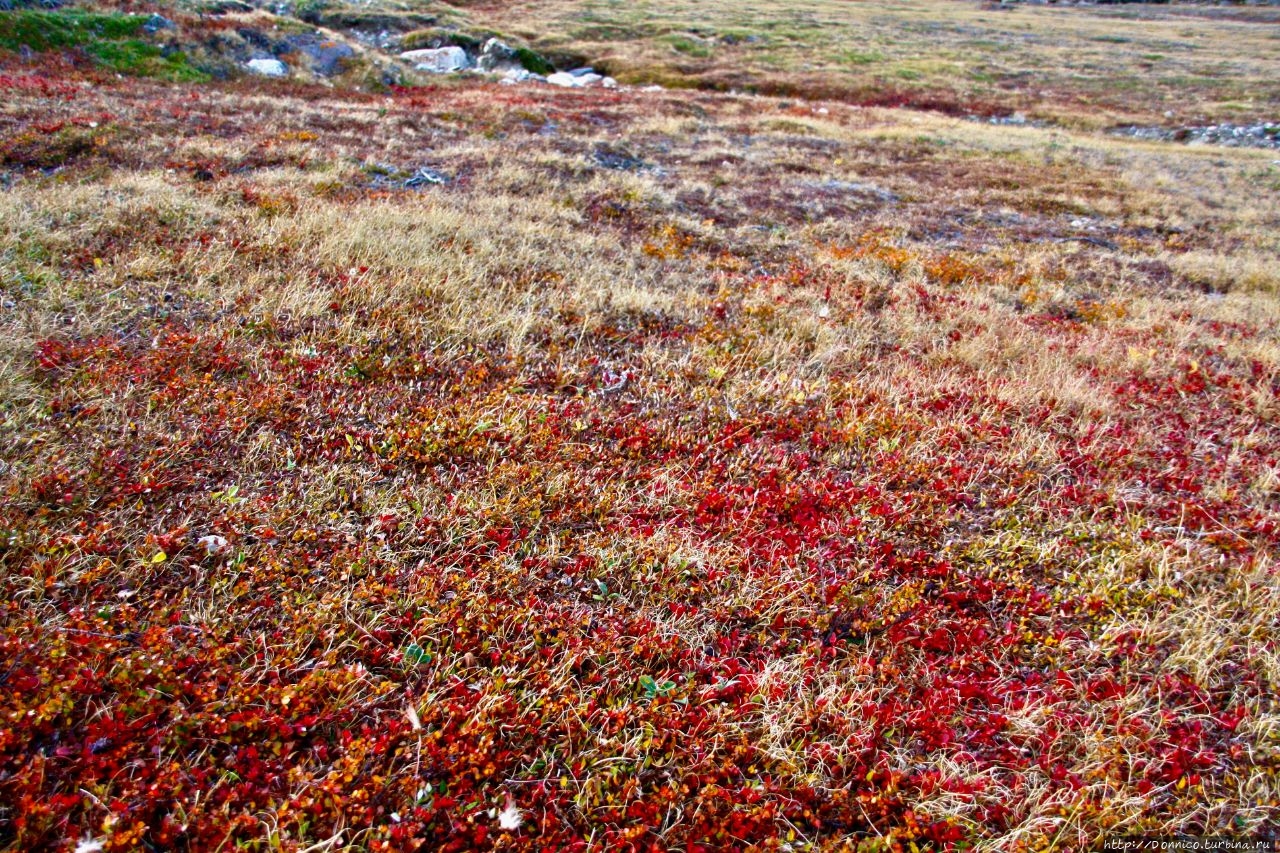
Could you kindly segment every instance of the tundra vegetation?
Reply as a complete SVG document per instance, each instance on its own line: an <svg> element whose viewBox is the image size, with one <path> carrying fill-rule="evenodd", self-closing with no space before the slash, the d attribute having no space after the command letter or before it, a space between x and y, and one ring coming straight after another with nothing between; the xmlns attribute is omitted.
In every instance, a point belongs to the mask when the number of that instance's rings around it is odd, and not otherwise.
<svg viewBox="0 0 1280 853"><path fill-rule="evenodd" d="M1280 581L1280 162L1276 150L1156 142L1103 133L1106 124L1276 119L1275 9L1191 6L997 9L960 1L552 2L221 9L164 6L0 11L0 846L7 850L380 851L473 850L1085 851L1109 834L1180 833L1275 838L1280 817ZM333 79L229 77L214 55L251 27L342 35L370 24L403 34L437 27L498 32L554 63L587 61L627 82L681 83L680 89L564 90L463 75L386 86L370 70L395 61L371 47Z"/></svg>

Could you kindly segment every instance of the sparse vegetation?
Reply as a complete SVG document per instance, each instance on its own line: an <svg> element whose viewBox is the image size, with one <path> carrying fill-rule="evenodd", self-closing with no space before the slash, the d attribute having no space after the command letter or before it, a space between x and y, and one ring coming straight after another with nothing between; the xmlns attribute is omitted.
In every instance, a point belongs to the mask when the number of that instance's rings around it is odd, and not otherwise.
<svg viewBox="0 0 1280 853"><path fill-rule="evenodd" d="M957 117L951 55L909 59L890 41L830 54L850 75L919 73L921 89L884 88L853 75L826 101L790 70L752 66L752 83L781 97L710 91L565 90L461 76L374 93L295 80L185 83L104 73L74 51L136 39L136 29L0 55L0 850L445 850L1088 850L1108 835L1184 834L1274 838L1280 817L1280 582L1274 560L1280 533L1280 193L1273 151L1145 141L1064 125L1003 125ZM577 50L633 70L674 31L666 5L538 4L546 19L520 20L509 4L477 3L440 13L527 38L538 56ZM679 25L712 51L656 67L682 85L707 86L701 62L799 57L835 6L764 0L759 21L721 28L727 5ZM954 18L990 14L989 38L1018 34L1022 15L951 3L903 37L964 42ZM531 31L570 23L638 32L614 54ZM1273 61L1243 38L1233 61L1252 69ZM1095 85L1085 79L1044 101L1062 109ZM1163 103L1139 89L1123 109L1149 116ZM192 16L184 33L242 24ZM903 28L902 10L877 4L885 28ZM1264 93L1271 81L1244 75L1235 86ZM1166 7L1181 28L1194 10Z"/></svg>

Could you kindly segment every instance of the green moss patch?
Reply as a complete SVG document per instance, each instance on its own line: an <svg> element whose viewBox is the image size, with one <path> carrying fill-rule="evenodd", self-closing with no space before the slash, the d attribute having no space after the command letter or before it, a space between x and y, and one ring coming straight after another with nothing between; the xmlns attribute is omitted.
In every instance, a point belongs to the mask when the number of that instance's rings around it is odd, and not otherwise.
<svg viewBox="0 0 1280 853"><path fill-rule="evenodd" d="M0 13L0 49L18 52L24 48L38 52L79 49L104 68L123 74L154 77L178 81L194 81L206 79L207 75L190 65L185 55L179 52L168 53L142 38L147 17L139 15L92 13L75 10L45 11L22 10Z"/></svg>

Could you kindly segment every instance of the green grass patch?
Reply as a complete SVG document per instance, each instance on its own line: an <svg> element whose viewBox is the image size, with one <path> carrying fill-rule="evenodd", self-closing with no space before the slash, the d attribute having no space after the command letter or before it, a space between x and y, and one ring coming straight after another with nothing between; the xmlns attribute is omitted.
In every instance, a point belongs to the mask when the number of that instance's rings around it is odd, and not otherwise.
<svg viewBox="0 0 1280 853"><path fill-rule="evenodd" d="M134 39L115 42L103 42L86 47L85 51L100 64L118 73L136 76L154 77L175 82L201 82L209 79L209 75L191 65L183 53L165 54L154 45Z"/></svg>
<svg viewBox="0 0 1280 853"><path fill-rule="evenodd" d="M75 10L47 11L20 10L11 12L0 12L0 48L18 52L23 46L38 52L83 46L104 41L127 39L138 34L147 20L145 16L89 13Z"/></svg>
<svg viewBox="0 0 1280 853"><path fill-rule="evenodd" d="M0 12L0 49L15 51L25 48L38 52L78 48L104 68L122 74L153 77L179 82L194 82L208 79L208 75L191 65L183 53L166 54L157 46L139 38L147 16L91 13L75 10L51 11L23 11Z"/></svg>

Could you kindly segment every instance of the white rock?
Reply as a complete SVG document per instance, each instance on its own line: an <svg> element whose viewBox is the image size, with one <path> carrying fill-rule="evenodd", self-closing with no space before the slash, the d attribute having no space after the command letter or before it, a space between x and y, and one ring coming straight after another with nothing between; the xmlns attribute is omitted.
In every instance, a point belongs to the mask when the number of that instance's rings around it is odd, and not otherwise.
<svg viewBox="0 0 1280 853"><path fill-rule="evenodd" d="M286 77L288 74L288 68L284 63L277 59L264 59L260 58L251 60L247 64L249 70L259 75L271 77Z"/></svg>
<svg viewBox="0 0 1280 853"><path fill-rule="evenodd" d="M609 77L604 77L600 84L605 88L612 89L617 88L618 84L615 78Z"/></svg>
<svg viewBox="0 0 1280 853"><path fill-rule="evenodd" d="M547 82L553 85L570 88L582 88L599 83L604 79L601 75L593 73L578 75L566 72L558 72L547 76Z"/></svg>
<svg viewBox="0 0 1280 853"><path fill-rule="evenodd" d="M434 73L449 73L470 68L471 62L466 53L461 47L450 46L434 49L411 50L400 54L400 58L413 63L416 70Z"/></svg>

